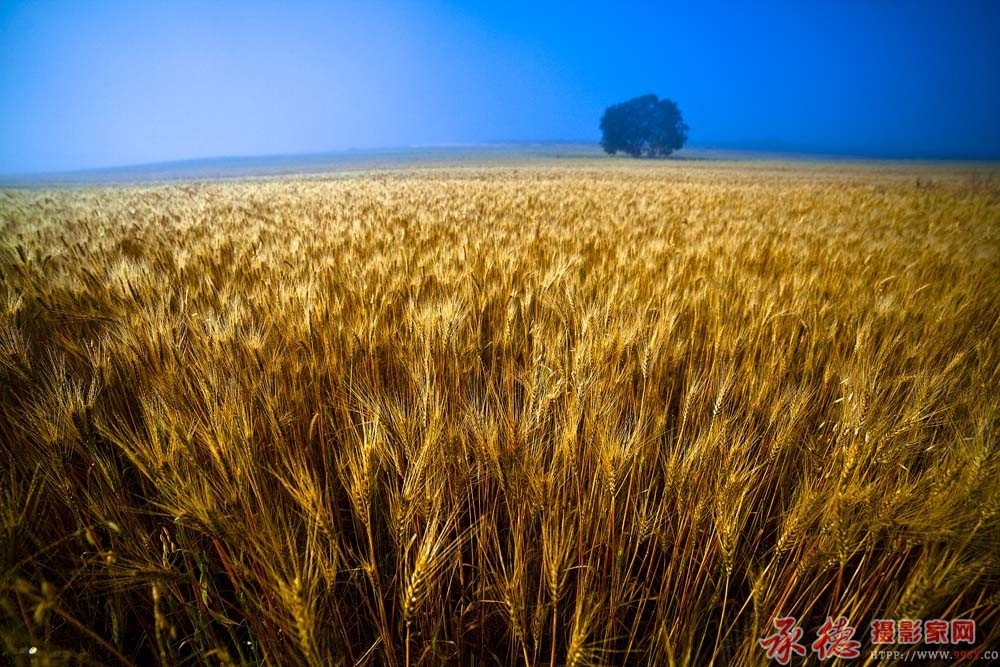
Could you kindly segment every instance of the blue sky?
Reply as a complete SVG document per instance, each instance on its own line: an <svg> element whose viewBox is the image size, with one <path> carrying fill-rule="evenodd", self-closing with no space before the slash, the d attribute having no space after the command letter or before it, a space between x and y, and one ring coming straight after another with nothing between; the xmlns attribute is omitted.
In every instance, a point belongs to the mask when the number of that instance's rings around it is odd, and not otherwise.
<svg viewBox="0 0 1000 667"><path fill-rule="evenodd" d="M440 0L417 2L114 1L0 0L0 173L50 171L215 156L249 155L492 141L599 140L598 121L605 106L649 91L676 100L691 128L689 145L759 148L787 148L888 157L1000 157L1000 2L895 0L778 2L463 2Z"/></svg>

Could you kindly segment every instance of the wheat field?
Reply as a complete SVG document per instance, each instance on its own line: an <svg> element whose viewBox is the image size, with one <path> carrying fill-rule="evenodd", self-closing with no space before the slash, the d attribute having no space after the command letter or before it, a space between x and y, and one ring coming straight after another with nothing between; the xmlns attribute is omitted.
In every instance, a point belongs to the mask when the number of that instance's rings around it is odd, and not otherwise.
<svg viewBox="0 0 1000 667"><path fill-rule="evenodd" d="M828 615L849 617L865 650L855 664L871 664L868 629L873 618L975 618L980 648L1000 647L1000 177L994 169L869 165L592 161L561 165L471 166L171 185L11 190L0 194L0 648L13 664L566 665L767 665L760 643L777 617L796 616L810 638Z"/></svg>

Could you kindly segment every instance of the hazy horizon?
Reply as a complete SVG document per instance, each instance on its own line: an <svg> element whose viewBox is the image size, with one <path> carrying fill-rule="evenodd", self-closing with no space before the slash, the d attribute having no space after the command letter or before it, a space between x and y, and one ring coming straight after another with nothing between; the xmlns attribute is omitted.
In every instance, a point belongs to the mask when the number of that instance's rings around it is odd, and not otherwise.
<svg viewBox="0 0 1000 667"><path fill-rule="evenodd" d="M642 3L579 3L569 15L555 3L404 2L364 3L178 2L167 7L109 1L84 4L55 1L0 5L0 174L47 173L193 160L501 143L598 142L598 118L607 105L650 92L676 100L691 127L689 146L871 157L1000 159L1000 45L993 37L1000 24L1000 4L968 1L945 7L929 2L803 6L788 1L765 6L711 3L696 8Z"/></svg>
<svg viewBox="0 0 1000 667"><path fill-rule="evenodd" d="M431 166L437 161L477 159L477 163L499 158L529 160L545 157L557 159L599 157L607 157L596 139L591 141L563 140L492 141L394 146L352 147L303 152L209 155L140 162L15 172L0 172L0 187L37 183L58 183L66 176L73 183L76 176L94 176L99 183L104 175L125 174L128 180L143 181L142 172L162 171L170 179L197 178L200 172L209 178L232 178L242 170L259 175L294 173L313 173L331 170L387 167L392 168ZM899 155L828 150L821 147L795 146L779 142L732 141L701 145L687 145L668 159L737 161L784 160L800 161L829 160L854 162L943 163L998 163L1000 157L920 154ZM197 171L202 166L219 169L217 174ZM616 159L633 159L621 152Z"/></svg>

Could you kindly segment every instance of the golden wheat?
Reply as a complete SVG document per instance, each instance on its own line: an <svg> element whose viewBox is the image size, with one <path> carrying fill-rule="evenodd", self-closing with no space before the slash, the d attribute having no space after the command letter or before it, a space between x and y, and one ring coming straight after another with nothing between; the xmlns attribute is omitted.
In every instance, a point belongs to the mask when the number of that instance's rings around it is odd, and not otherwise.
<svg viewBox="0 0 1000 667"><path fill-rule="evenodd" d="M766 662L758 642L778 616L796 615L805 628L847 615L864 643L874 617L975 618L981 647L997 646L1000 568L1000 179L989 169L826 165L582 162L563 167L451 168L253 182L0 192L0 509L0 649L9 656L56 662L356 664L733 664Z"/></svg>

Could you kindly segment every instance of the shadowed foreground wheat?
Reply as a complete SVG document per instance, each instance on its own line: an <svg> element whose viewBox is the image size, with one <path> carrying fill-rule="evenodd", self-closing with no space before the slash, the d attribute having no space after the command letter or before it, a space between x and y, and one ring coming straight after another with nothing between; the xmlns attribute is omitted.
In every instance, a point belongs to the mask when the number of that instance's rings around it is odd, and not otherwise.
<svg viewBox="0 0 1000 667"><path fill-rule="evenodd" d="M777 616L797 616L809 639L828 615L849 617L865 649L872 618L974 618L978 646L997 649L1000 636L1000 472L997 389L1000 378L1000 184L990 172L892 173L869 169L689 166L429 170L250 183L0 193L0 462L2 651L15 660L148 663L417 664L763 664L759 642Z"/></svg>

